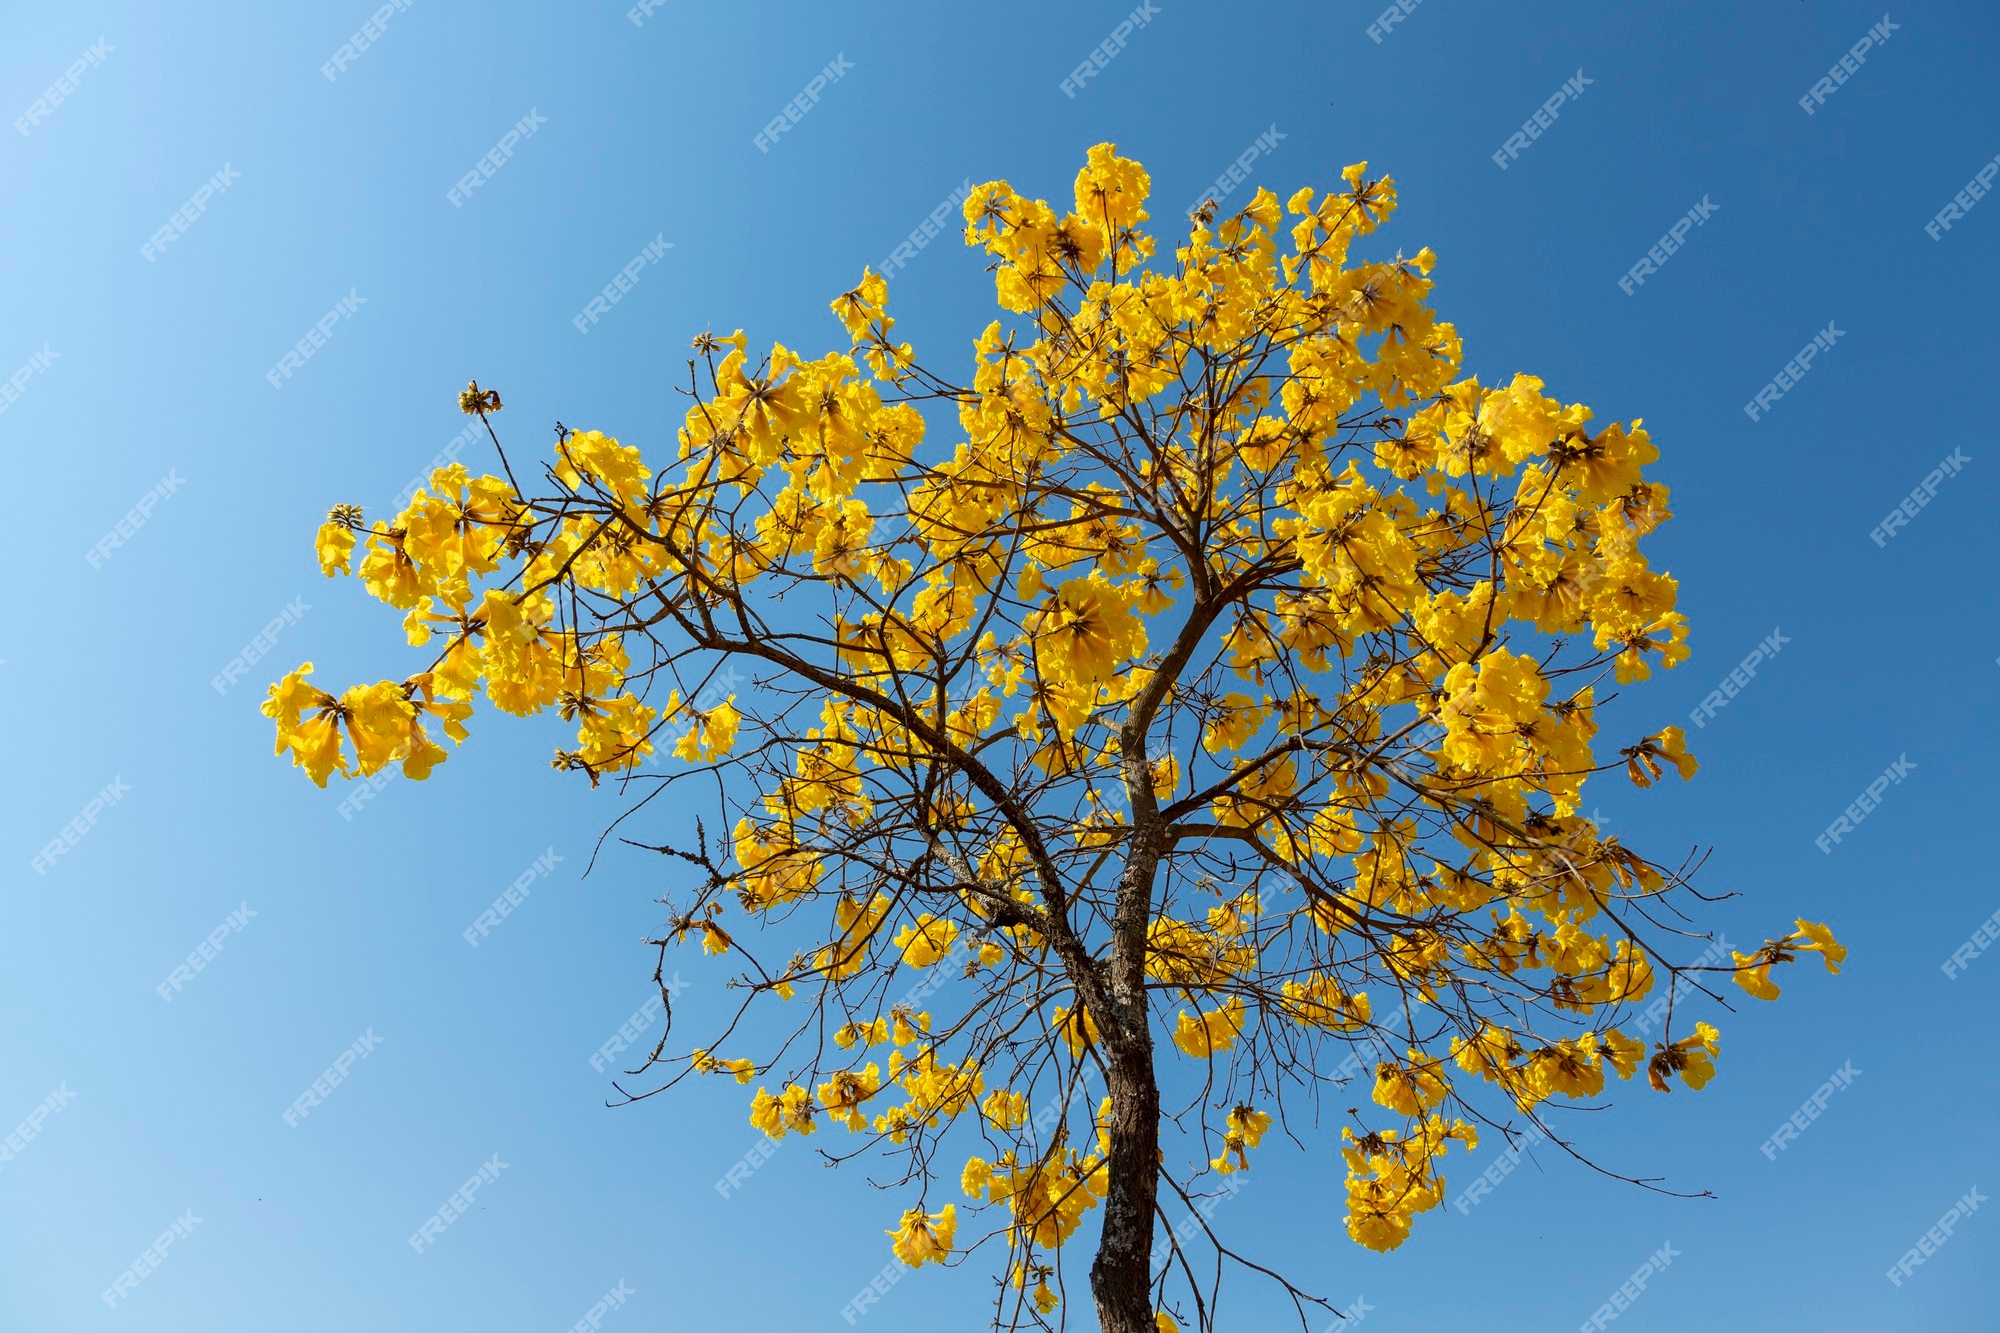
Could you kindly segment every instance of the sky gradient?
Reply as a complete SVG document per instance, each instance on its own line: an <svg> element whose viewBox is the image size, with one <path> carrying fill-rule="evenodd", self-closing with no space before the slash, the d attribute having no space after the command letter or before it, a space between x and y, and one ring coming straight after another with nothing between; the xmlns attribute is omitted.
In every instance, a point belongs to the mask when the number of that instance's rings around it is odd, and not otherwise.
<svg viewBox="0 0 2000 1333"><path fill-rule="evenodd" d="M972 181L1063 199L1089 145L1108 140L1151 170L1158 227L1247 157L1244 191L1331 187L1351 161L1395 176L1401 208L1365 254L1436 250L1434 302L1486 384L1525 370L1606 420L1645 418L1676 513L1648 548L1679 580L1694 656L1622 697L1623 715L1685 726L1701 775L1644 793L1600 779L1584 805L1662 859L1699 844L1724 936L1745 950L1801 916L1828 921L1853 952L1841 977L1793 968L1782 1004L1720 1011L1720 1075L1701 1093L1620 1087L1613 1112L1565 1118L1603 1164L1714 1199L1649 1194L1539 1148L1476 1206L1424 1214L1403 1250L1379 1256L1345 1239L1338 1155L1271 1148L1212 1221L1231 1241L1384 1332L1577 1329L1664 1245L1673 1253L1615 1324L1625 1330L1991 1330L2000 1293L2000 1210L1978 1209L1900 1283L1886 1274L1969 1191L1998 1185L2000 959L1965 947L2000 906L1989 846L2000 649L1991 578L2000 206L1966 190L2000 151L2000 10L1968 0L1888 13L1863 4L1497 6L1426 0L1384 27L1381 2L1153 7L1100 72L1064 87L1130 5L543 6L404 0L365 48L343 57L375 6L76 3L10 14L1 61L1 437L26 505L0 537L18 614L0 649L0 713L11 754L0 1094L0 1327L92 1330L568 1329L624 1284L605 1329L972 1328L990 1288L985 1264L909 1276L853 1325L840 1312L883 1267L900 1201L790 1141L726 1199L714 1186L757 1140L737 1086L711 1081L615 1110L603 1049L622 1027L644 1042L662 866L626 848L591 857L620 800L546 767L560 724L482 722L432 781L316 789L272 754L263 687L305 659L326 683L378 678L413 658L384 608L316 570L311 534L335 502L381 514L463 429L454 396L469 378L502 391L510 448L542 449L556 421L669 447L690 337L709 328L818 353L845 343L826 306ZM994 312L984 257L958 244L955 212L894 276L899 332L953 367ZM723 962L678 954L688 1034L722 1006ZM1279 1328L1272 1291L1248 1275L1229 1286L1222 1328ZM490 1183L421 1254L405 1241L482 1167ZM1759 1147L1830 1079L1845 1084L1775 1157ZM1686 719L1759 644L1775 649L1713 715ZM110 1304L100 1296L186 1218L159 1267ZM1902 763L1865 821L1817 845L1858 794ZM837 72L794 126L757 140L829 65ZM688 840L697 808L652 814L649 840ZM339 1085L303 1117L284 1113L350 1051ZM591 317L590 300L639 257L630 290ZM468 193L452 194L510 132L506 161ZM527 892L481 936L474 923L517 882ZM1452 1172L1454 1193L1497 1156L1491 1146ZM95 800L87 832L42 857Z"/></svg>

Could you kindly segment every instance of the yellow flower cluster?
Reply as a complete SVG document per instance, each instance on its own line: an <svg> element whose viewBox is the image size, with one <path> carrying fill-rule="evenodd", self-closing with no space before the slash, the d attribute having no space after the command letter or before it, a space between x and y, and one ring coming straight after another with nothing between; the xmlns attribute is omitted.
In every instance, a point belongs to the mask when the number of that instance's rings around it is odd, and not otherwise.
<svg viewBox="0 0 2000 1333"><path fill-rule="evenodd" d="M1836 941L1828 927L1800 919L1796 922L1798 930L1782 939L1768 942L1752 956L1731 951L1737 967L1732 979L1746 992L1759 999L1774 1000L1780 996L1779 988L1769 979L1772 965L1790 961L1798 954L1808 952L1819 953L1828 973L1838 973L1840 964L1846 960L1847 949Z"/></svg>
<svg viewBox="0 0 2000 1333"><path fill-rule="evenodd" d="M948 1203L938 1214L926 1214L921 1208L906 1210L899 1226L887 1232L892 1238L892 1249L895 1257L910 1267L917 1267L927 1262L943 1263L952 1251L956 1225L956 1206Z"/></svg>
<svg viewBox="0 0 2000 1333"><path fill-rule="evenodd" d="M1454 1039L1452 1055L1460 1068L1502 1088L1523 1112L1558 1094L1572 1099L1598 1096L1604 1089L1604 1066L1607 1061L1621 1080L1633 1077L1645 1045L1613 1028L1601 1034L1586 1031L1577 1037L1529 1047L1514 1032L1489 1024L1474 1040ZM1687 1077L1689 1086L1699 1088L1706 1078L1698 1073Z"/></svg>
<svg viewBox="0 0 2000 1333"><path fill-rule="evenodd" d="M1390 1129L1359 1136L1344 1127L1342 1153L1347 1165L1348 1213L1344 1221L1350 1238L1371 1249L1384 1251L1396 1248L1409 1236L1413 1215L1437 1207L1444 1199L1445 1182L1435 1166L1455 1138L1468 1150L1477 1146L1477 1130L1463 1122L1429 1118L1419 1122L1414 1132L1405 1137Z"/></svg>
<svg viewBox="0 0 2000 1333"><path fill-rule="evenodd" d="M1063 1245L1080 1225L1083 1215L1101 1201L1107 1188L1105 1165L1097 1154L1081 1154L1074 1149L1059 1148L1042 1160L1020 1163L1011 1149L990 1165L979 1157L970 1158L961 1179L966 1195L1008 1207L1017 1243L1049 1250Z"/></svg>
<svg viewBox="0 0 2000 1333"><path fill-rule="evenodd" d="M1226 1118L1222 1153L1211 1161L1211 1167L1220 1174L1230 1174L1237 1170L1249 1170L1247 1150L1257 1146L1272 1123L1272 1116L1246 1105L1238 1105L1231 1110Z"/></svg>

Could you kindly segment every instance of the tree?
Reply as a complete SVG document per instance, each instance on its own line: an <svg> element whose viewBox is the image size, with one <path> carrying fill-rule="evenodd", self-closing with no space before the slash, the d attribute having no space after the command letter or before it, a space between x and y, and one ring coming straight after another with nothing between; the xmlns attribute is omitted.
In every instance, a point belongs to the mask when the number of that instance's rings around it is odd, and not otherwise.
<svg viewBox="0 0 2000 1333"><path fill-rule="evenodd" d="M967 243L986 250L1004 316L979 333L967 386L898 343L879 274L832 302L851 347L811 361L781 345L752 359L743 333L695 338L677 459L652 458L597 431L557 428L552 461L524 488L493 427L500 396L473 383L460 403L487 426L504 477L446 467L391 521L336 507L317 539L325 573L357 572L433 659L411 677L323 694L301 666L270 690L279 746L319 784L397 763L421 779L463 738L475 695L523 717L554 708L577 732L555 766L645 791L622 821L694 778L731 843L648 844L688 875L658 941L730 959L741 1004L702 1048L652 1052L650 1095L698 1073L756 1085L750 1119L774 1139L834 1125L853 1135L830 1158L881 1150L900 1165L893 1253L912 1266L998 1248L994 1323L1046 1327L1060 1305L1067 1241L1098 1212L1090 1286L1105 1331L1212 1326L1221 1271L1241 1265L1281 1283L1304 1321L1314 1297L1201 1226L1215 1262L1198 1270L1189 1237L1155 1228L1250 1163L1271 1128L1319 1146L1338 1123L1352 1239L1391 1250L1446 1193L1441 1161L1488 1131L1555 1133L1552 1108L1644 1070L1656 1090L1708 1081L1719 1038L1675 1003L1724 974L1769 999L1771 966L1814 951L1834 970L1845 951L1813 923L1728 961L1703 955L1694 862L1655 863L1579 813L1586 779L1619 767L1640 787L1696 768L1674 726L1600 746L1597 691L1686 657L1674 579L1649 567L1641 541L1670 516L1647 433L1546 396L1530 375L1493 388L1461 375L1460 338L1428 308L1432 252L1374 262L1349 256L1395 209L1394 183L1351 166L1335 191L1280 202L1267 190L1230 218L1203 207L1170 261L1156 261L1143 168L1099 144L1076 179L1072 212L988 182L965 201ZM1664 997L1665 1027L1649 1055L1636 1013Z"/></svg>

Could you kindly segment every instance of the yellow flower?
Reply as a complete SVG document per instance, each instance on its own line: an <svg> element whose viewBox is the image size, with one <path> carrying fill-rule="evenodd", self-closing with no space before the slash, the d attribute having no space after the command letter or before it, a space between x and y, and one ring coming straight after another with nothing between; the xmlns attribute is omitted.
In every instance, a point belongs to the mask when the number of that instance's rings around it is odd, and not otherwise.
<svg viewBox="0 0 2000 1333"><path fill-rule="evenodd" d="M885 1016L866 1024L850 1021L836 1030L834 1038L837 1045L843 1049L851 1048L858 1042L865 1048L870 1045L885 1043L888 1039L889 1021Z"/></svg>
<svg viewBox="0 0 2000 1333"><path fill-rule="evenodd" d="M1098 1028L1087 1008L1080 1004L1074 1007L1056 1005L1051 1018L1051 1025L1066 1043L1072 1055L1079 1055L1087 1046L1094 1045L1098 1040Z"/></svg>
<svg viewBox="0 0 2000 1333"><path fill-rule="evenodd" d="M809 1135L818 1127L814 1117L817 1109L810 1092L797 1085L788 1085L783 1093L774 1097L760 1087L753 1098L750 1122L772 1139L782 1139L790 1130Z"/></svg>
<svg viewBox="0 0 2000 1333"><path fill-rule="evenodd" d="M707 711L691 710L693 720L689 729L676 744L674 754L689 763L711 761L732 751L740 715L734 707L734 694L726 699ZM673 716L674 704L670 701L666 716Z"/></svg>
<svg viewBox="0 0 2000 1333"><path fill-rule="evenodd" d="M277 722L276 754L292 753L294 765L304 768L314 783L323 789L331 772L347 773L339 729L341 704L336 698L306 683L305 678L313 672L313 663L307 662L268 688L268 696L260 711ZM316 710L313 717L302 722L300 717L308 708Z"/></svg>
<svg viewBox="0 0 2000 1333"><path fill-rule="evenodd" d="M1219 1008L1190 1016L1184 1009L1179 1013L1174 1041L1179 1048L1192 1057L1209 1058L1218 1053L1226 1052L1233 1047L1243 1027L1245 1006L1241 998L1230 998Z"/></svg>
<svg viewBox="0 0 2000 1333"><path fill-rule="evenodd" d="M838 1071L817 1088L819 1102L828 1112L831 1118L855 1132L866 1131L869 1122L859 1109L877 1094L882 1086L879 1067L872 1062L860 1071Z"/></svg>
<svg viewBox="0 0 2000 1333"><path fill-rule="evenodd" d="M594 485L602 486L619 500L634 500L644 495L644 484L652 473L642 464L639 449L622 446L616 440L596 431L578 431L570 434L558 447L559 464L554 470L558 481L572 488Z"/></svg>
<svg viewBox="0 0 2000 1333"><path fill-rule="evenodd" d="M1258 1145L1272 1122L1269 1115L1246 1105L1239 1105L1231 1110L1225 1122L1224 1149L1221 1155L1211 1161L1211 1167L1221 1174L1230 1174L1239 1169L1248 1170L1247 1150Z"/></svg>
<svg viewBox="0 0 2000 1333"><path fill-rule="evenodd" d="M1714 1075L1713 1057L1719 1054L1719 1035L1716 1029L1705 1023L1697 1023L1695 1036L1675 1045L1684 1048L1686 1063L1681 1072L1683 1080L1690 1088L1700 1090Z"/></svg>
<svg viewBox="0 0 2000 1333"><path fill-rule="evenodd" d="M1732 950L1732 956L1737 966L1732 978L1737 985L1753 997L1769 1001L1779 999L1780 989L1771 981L1769 973L1774 960L1766 950L1754 955L1745 955Z"/></svg>
<svg viewBox="0 0 2000 1333"><path fill-rule="evenodd" d="M1218 699L1203 732L1203 744L1212 754L1241 749L1262 725L1265 718L1265 711L1246 696L1239 693L1229 693Z"/></svg>
<svg viewBox="0 0 2000 1333"><path fill-rule="evenodd" d="M756 1066L754 1061L747 1059L729 1059L716 1057L706 1050L696 1049L691 1054L691 1066L697 1072L705 1074L732 1073L738 1083L747 1084L755 1077Z"/></svg>
<svg viewBox="0 0 2000 1333"><path fill-rule="evenodd" d="M1377 1103L1406 1115L1415 1116L1440 1102L1449 1090L1449 1085L1437 1072L1442 1062L1425 1062L1417 1051L1411 1050L1409 1064L1385 1061L1378 1063L1373 1098Z"/></svg>
<svg viewBox="0 0 2000 1333"><path fill-rule="evenodd" d="M1689 1088L1699 1090L1714 1076L1713 1057L1719 1054L1719 1032L1708 1023L1697 1023L1694 1035L1669 1045L1661 1044L1649 1063L1649 1082L1657 1091L1669 1091L1667 1079L1677 1072Z"/></svg>
<svg viewBox="0 0 2000 1333"><path fill-rule="evenodd" d="M1087 578L1070 580L1061 586L1043 608L1031 614L1026 626L1035 637L1038 657L1052 680L1064 683L1096 684L1107 680L1118 665L1145 652L1147 638L1143 620L1131 610L1128 597L1095 570Z"/></svg>
<svg viewBox="0 0 2000 1333"><path fill-rule="evenodd" d="M1803 952L1819 952L1828 972L1837 974L1848 953L1846 947L1838 943L1827 926L1809 922L1801 918L1796 921L1799 934L1806 938L1792 946Z"/></svg>
<svg viewBox="0 0 2000 1333"><path fill-rule="evenodd" d="M1663 773L1658 759L1665 759L1673 764L1684 781L1691 779L1698 767L1696 760L1685 751L1683 734L1678 727L1668 726L1656 735L1645 738L1639 745L1626 749L1628 777L1639 787L1648 787Z"/></svg>
<svg viewBox="0 0 2000 1333"><path fill-rule="evenodd" d="M1632 1078L1644 1053L1644 1043L1626 1036L1615 1028L1603 1034L1601 1040L1603 1053L1621 1079Z"/></svg>
<svg viewBox="0 0 2000 1333"><path fill-rule="evenodd" d="M1005 1089L997 1088L990 1092L981 1104L982 1117L997 1131L1005 1132L1020 1128L1027 1123L1029 1116L1029 1103L1026 1094Z"/></svg>
<svg viewBox="0 0 2000 1333"><path fill-rule="evenodd" d="M926 913L920 915L915 923L904 927L893 939L894 946L902 952L903 963L914 968L924 968L933 966L948 956L959 933L959 927L948 919Z"/></svg>
<svg viewBox="0 0 2000 1333"><path fill-rule="evenodd" d="M319 529L315 544L317 556L323 573L328 577L351 572L350 565L355 541L352 529L346 523L330 519Z"/></svg>
<svg viewBox="0 0 2000 1333"><path fill-rule="evenodd" d="M890 1017L890 1041L898 1046L914 1044L929 1030L930 1013L912 1010L899 1006L892 1010Z"/></svg>
<svg viewBox="0 0 2000 1333"><path fill-rule="evenodd" d="M1744 990L1756 998L1773 1001L1779 997L1779 989L1770 979L1770 968L1777 964L1791 962L1801 953L1818 953L1829 973L1838 973L1840 964L1847 957L1847 949L1836 941L1828 926L1797 919L1798 930L1782 939L1768 942L1753 955L1731 952L1737 966L1733 978Z"/></svg>
<svg viewBox="0 0 2000 1333"><path fill-rule="evenodd" d="M899 1227L885 1233L892 1237L892 1250L896 1258L912 1268L928 1262L943 1262L950 1255L955 1233L956 1217L955 1205L947 1203L941 1212L931 1215L918 1208L906 1210Z"/></svg>
<svg viewBox="0 0 2000 1333"><path fill-rule="evenodd" d="M1476 1133L1462 1122L1447 1123L1434 1118L1423 1120L1407 1138L1387 1130L1357 1136L1351 1128L1343 1128L1342 1137L1348 1145L1341 1150L1347 1165L1348 1214L1344 1220L1350 1237L1367 1248L1385 1252L1399 1247L1409 1236L1413 1215L1437 1207L1444 1199L1444 1183L1434 1164L1455 1137L1470 1147L1476 1140Z"/></svg>

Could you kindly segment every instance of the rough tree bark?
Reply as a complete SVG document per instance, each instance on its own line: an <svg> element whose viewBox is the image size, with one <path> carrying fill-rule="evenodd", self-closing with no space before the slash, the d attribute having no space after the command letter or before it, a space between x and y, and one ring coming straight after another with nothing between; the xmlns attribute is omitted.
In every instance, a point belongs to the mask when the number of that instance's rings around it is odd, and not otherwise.
<svg viewBox="0 0 2000 1333"><path fill-rule="evenodd" d="M1159 1094L1154 1068L1152 1044L1142 992L1137 998L1136 1013L1116 1017L1100 1032L1107 1058L1107 1090L1112 1100L1108 1178L1099 1248L1089 1274L1103 1333L1155 1333L1150 1287L1150 1260L1157 1193Z"/></svg>

